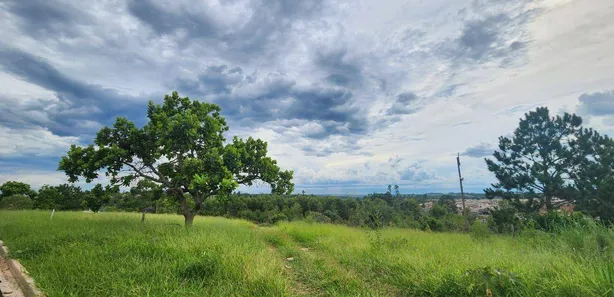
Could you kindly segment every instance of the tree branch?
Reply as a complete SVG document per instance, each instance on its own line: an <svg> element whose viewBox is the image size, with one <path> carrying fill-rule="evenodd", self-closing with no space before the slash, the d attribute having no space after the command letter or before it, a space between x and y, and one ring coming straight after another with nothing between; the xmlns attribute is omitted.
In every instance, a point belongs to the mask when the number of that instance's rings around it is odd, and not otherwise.
<svg viewBox="0 0 614 297"><path fill-rule="evenodd" d="M150 176L146 174L145 174L135 166L132 164L125 162L123 162L121 163L131 168L141 177L157 182L166 184L161 179Z"/></svg>

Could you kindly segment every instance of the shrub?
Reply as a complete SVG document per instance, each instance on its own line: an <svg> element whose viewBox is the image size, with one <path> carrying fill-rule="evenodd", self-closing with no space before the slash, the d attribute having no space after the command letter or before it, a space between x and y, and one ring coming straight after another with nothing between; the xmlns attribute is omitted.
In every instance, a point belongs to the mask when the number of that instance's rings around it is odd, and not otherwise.
<svg viewBox="0 0 614 297"><path fill-rule="evenodd" d="M481 222L477 220L471 224L470 233L471 238L475 240L483 240L489 238L492 234L487 224Z"/></svg>
<svg viewBox="0 0 614 297"><path fill-rule="evenodd" d="M32 199L24 195L13 195L0 200L0 209L18 210L29 209L33 209L34 205L34 203Z"/></svg>
<svg viewBox="0 0 614 297"><path fill-rule="evenodd" d="M430 217L424 217L423 220L422 225L422 229L426 231L443 231L443 223L438 219L434 217L428 216Z"/></svg>
<svg viewBox="0 0 614 297"><path fill-rule="evenodd" d="M517 214L517 210L513 207L503 202L500 207L496 207L490 210L491 217L490 217L488 222L489 226L494 232L499 233L508 233L512 232L512 225L515 231L520 229L520 220Z"/></svg>
<svg viewBox="0 0 614 297"><path fill-rule="evenodd" d="M310 212L312 211L308 212L306 217L306 221L310 222L323 223L330 223L332 222L331 218L330 218L323 214L318 212Z"/></svg>
<svg viewBox="0 0 614 297"><path fill-rule="evenodd" d="M288 219L286 215L282 213L278 213L274 214L270 214L268 218L268 223L274 224L281 221L287 221Z"/></svg>

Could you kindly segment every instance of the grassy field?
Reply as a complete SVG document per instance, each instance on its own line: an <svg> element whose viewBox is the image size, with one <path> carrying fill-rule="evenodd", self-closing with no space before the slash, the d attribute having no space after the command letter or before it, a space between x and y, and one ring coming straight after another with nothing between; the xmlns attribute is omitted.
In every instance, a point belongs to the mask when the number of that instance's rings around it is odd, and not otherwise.
<svg viewBox="0 0 614 297"><path fill-rule="evenodd" d="M48 296L390 296L487 296L489 292L494 296L614 296L614 257L611 231L603 230L598 235L572 231L556 237L537 233L517 238L495 236L478 240L464 234L432 233L402 229L389 229L370 231L341 226L292 222L269 227L261 227L245 221L220 218L197 217L193 229L187 230L181 226L184 218L174 215L148 215L146 222L141 224L139 213L56 213L51 222L49 212L33 211L11 212L1 211L0 216L0 237L10 249L13 257L21 261Z"/></svg>

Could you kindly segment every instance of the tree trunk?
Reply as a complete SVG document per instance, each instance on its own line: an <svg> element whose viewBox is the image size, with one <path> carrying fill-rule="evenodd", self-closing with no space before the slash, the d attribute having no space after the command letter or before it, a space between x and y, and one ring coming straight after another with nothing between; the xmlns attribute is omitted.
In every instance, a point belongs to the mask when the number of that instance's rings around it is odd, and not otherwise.
<svg viewBox="0 0 614 297"><path fill-rule="evenodd" d="M195 214L190 213L188 214L184 214L185 222L185 227L188 228L192 226L194 220Z"/></svg>
<svg viewBox="0 0 614 297"><path fill-rule="evenodd" d="M182 190L178 188L177 193L177 197L180 203L181 208L181 212L184 216L185 220L185 227L188 228L192 226L193 225L193 221L196 214L196 212L191 211L185 198Z"/></svg>

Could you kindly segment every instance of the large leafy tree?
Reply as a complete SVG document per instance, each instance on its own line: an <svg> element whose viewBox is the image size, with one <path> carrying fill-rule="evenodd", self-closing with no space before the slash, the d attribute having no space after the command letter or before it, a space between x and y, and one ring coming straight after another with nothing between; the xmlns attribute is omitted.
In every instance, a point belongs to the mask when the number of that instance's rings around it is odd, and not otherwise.
<svg viewBox="0 0 614 297"><path fill-rule="evenodd" d="M1 195L0 193L0 200L5 197L9 197L15 195L24 195L33 198L37 193L31 189L30 185L22 182L14 181L8 181L0 186Z"/></svg>
<svg viewBox="0 0 614 297"><path fill-rule="evenodd" d="M89 183L98 176L99 171L105 170L113 185L129 185L135 180L146 179L157 183L178 200L187 226L191 225L195 216L207 198L217 195L230 193L241 184L250 185L259 180L270 184L273 193L288 194L293 191L292 171L281 171L275 160L267 156L267 144L263 141L250 138L243 140L236 137L227 144L223 134L229 129L224 118L220 114L221 108L215 104L193 101L186 97L180 97L176 91L164 97L164 104L155 105L150 101L147 112L148 123L141 128L125 118L118 118L112 127L105 127L98 132L93 145L82 147L73 145L66 156L61 159L59 169L65 171L72 183L82 176Z"/></svg>
<svg viewBox="0 0 614 297"><path fill-rule="evenodd" d="M546 107L541 107L526 114L511 138L499 137L499 150L495 151L493 155L494 159L486 159L488 170L494 173L498 181L485 191L488 198L499 196L510 200L514 206L523 211L535 211L544 205L549 210L557 206L553 199L573 200L574 192L572 176L584 162L590 154L591 139L597 134L591 129L581 129L582 120L578 115L566 113L560 116L551 117L549 111Z"/></svg>

